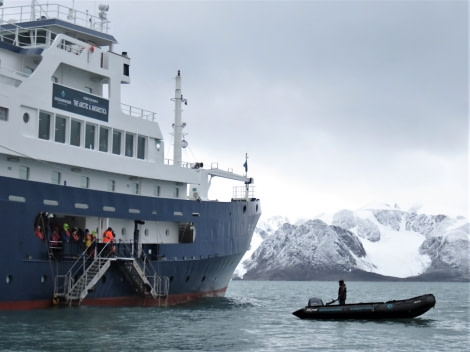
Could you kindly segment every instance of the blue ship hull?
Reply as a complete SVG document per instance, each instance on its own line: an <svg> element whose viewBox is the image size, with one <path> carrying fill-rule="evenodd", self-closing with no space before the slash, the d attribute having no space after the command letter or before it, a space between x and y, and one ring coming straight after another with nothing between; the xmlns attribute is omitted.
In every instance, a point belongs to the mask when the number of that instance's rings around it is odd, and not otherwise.
<svg viewBox="0 0 470 352"><path fill-rule="evenodd" d="M49 230L44 232L45 240L41 240L34 234L35 220L38 214L63 214L80 217L102 217L141 221L192 222L197 229L197 235L193 243L163 244L142 244L143 253L152 253L151 262L158 274L169 278L169 292L164 304L174 304L205 296L223 295L236 267L249 247L254 229L261 213L259 201L255 199L229 202L196 201L129 195L0 177L0 214L2 245L0 276L0 309L25 309L47 307L53 305L54 279L57 275L65 275L83 251L83 243L69 243L67 250L68 255L61 258L51 258L48 246ZM117 257L116 261L81 303L85 305L160 305L159 301L139 294L133 285L124 279L118 265L121 249L117 242ZM103 209L111 206L115 209L112 215Z"/></svg>

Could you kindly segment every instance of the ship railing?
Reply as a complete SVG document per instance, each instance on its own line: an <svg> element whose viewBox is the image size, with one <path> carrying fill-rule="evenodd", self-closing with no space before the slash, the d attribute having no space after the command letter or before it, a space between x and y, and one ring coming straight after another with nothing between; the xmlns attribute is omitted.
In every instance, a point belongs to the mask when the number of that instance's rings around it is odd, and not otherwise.
<svg viewBox="0 0 470 352"><path fill-rule="evenodd" d="M157 271L149 259L149 255L143 254L141 256L141 266L142 270L146 276L148 281L150 282L158 298L159 297L167 297L169 292L169 278L165 276L159 276Z"/></svg>
<svg viewBox="0 0 470 352"><path fill-rule="evenodd" d="M137 117L154 122L156 122L157 121L155 112L148 111L140 108L121 103L121 109L123 113L132 117Z"/></svg>
<svg viewBox="0 0 470 352"><path fill-rule="evenodd" d="M101 261L107 260L107 259L112 253L111 249L115 242L109 242L104 245L98 253L95 246L95 251L91 252L88 247L83 251L77 260L68 271L65 275L56 275L54 283L54 296L65 296L71 291L73 286L75 282L75 277L80 277L85 274L89 263L93 262L96 253L96 257L99 262L99 267L101 267ZM93 241L92 245L97 244L96 241Z"/></svg>
<svg viewBox="0 0 470 352"><path fill-rule="evenodd" d="M104 11L101 16L90 15L88 11L85 12L74 9L67 6L56 4L39 4L35 1L35 5L4 7L0 7L0 23L6 22L10 23L43 20L50 18L60 19L83 27L87 27L101 32L108 33L110 20L109 22L106 18L106 12Z"/></svg>
<svg viewBox="0 0 470 352"><path fill-rule="evenodd" d="M255 199L255 186L253 185L246 185L242 186L234 186L233 188L233 192L232 199L235 200L242 200Z"/></svg>
<svg viewBox="0 0 470 352"><path fill-rule="evenodd" d="M57 34L48 29L39 27L40 28L24 28L14 23L10 22L6 22L0 17L0 40L13 45L28 48L35 48L39 47L44 48L49 47L53 41L56 35ZM2 9L0 6L0 11Z"/></svg>
<svg viewBox="0 0 470 352"><path fill-rule="evenodd" d="M203 167L203 163L199 162L190 162L182 161L178 162L172 159L167 158L164 160L166 165L181 166L179 167L185 168L198 169Z"/></svg>

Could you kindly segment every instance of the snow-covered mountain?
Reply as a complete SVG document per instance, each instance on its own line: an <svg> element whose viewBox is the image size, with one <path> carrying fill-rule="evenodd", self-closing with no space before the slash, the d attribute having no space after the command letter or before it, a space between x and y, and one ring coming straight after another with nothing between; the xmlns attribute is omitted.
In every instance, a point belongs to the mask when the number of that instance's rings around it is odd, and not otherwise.
<svg viewBox="0 0 470 352"><path fill-rule="evenodd" d="M404 211L394 207L383 207L379 209L366 209L354 211L343 210L331 216L308 220L292 224L286 218L280 217L271 218L266 221L260 221L253 237L252 248L245 256L235 273L235 277L246 279L264 280L327 280L340 278L369 280L394 279L440 280L470 281L469 259L470 251L470 223L464 217L454 218L443 215L433 215L419 214L413 211Z"/></svg>

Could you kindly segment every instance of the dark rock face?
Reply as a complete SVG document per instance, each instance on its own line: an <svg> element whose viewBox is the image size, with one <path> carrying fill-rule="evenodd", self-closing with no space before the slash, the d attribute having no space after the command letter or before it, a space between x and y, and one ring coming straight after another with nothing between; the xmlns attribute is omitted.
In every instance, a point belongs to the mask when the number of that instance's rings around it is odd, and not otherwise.
<svg viewBox="0 0 470 352"><path fill-rule="evenodd" d="M350 280L361 280L470 281L469 258L470 248L469 244L470 226L468 222L447 217L443 215L428 215L405 212L397 209L371 209L366 216L346 210L334 214L331 225L319 219L309 220L296 225L284 222L276 229L272 227L262 243L249 259L244 262L246 272L242 279L255 280L335 280L339 277ZM389 235L395 233L412 236L420 236L424 239L416 254L425 257L429 263L423 272L418 275L407 277L396 277L392 275L382 275L378 272L377 267L369 258L364 243L380 245L384 237L384 230ZM399 245L407 246L406 242Z"/></svg>

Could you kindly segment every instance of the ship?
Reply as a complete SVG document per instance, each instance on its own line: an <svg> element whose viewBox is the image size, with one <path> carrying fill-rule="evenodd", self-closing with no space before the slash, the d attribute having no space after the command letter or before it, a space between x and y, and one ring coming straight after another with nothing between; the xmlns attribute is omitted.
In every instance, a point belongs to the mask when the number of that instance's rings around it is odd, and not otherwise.
<svg viewBox="0 0 470 352"><path fill-rule="evenodd" d="M182 155L187 143L183 134L182 106L188 102L182 95L181 72L175 68L175 93L169 92L174 108L172 159L165 158L165 144L156 113L121 102L121 87L130 83L130 58L127 52L114 52L117 41L109 32L108 5L100 4L97 16L64 5L32 3L27 6L6 7L0 0L0 234L0 310L40 309L57 306L169 306L208 297L224 296L234 271L248 249L261 212L260 200L255 197L254 180L247 174L247 155L241 160L242 172L219 168L218 162L184 161ZM209 190L214 177L227 179L227 200L210 199Z"/></svg>

